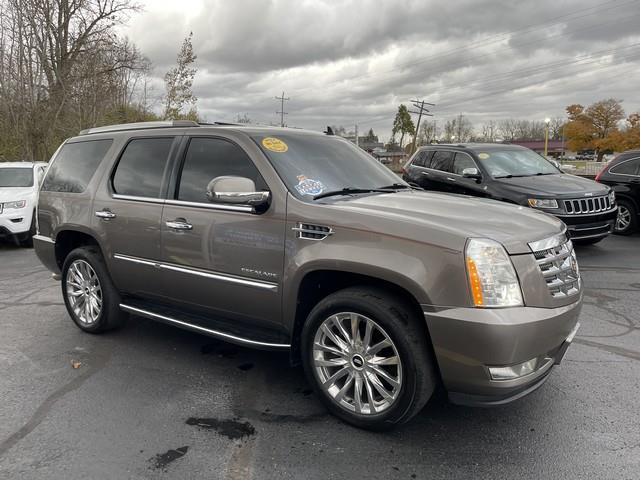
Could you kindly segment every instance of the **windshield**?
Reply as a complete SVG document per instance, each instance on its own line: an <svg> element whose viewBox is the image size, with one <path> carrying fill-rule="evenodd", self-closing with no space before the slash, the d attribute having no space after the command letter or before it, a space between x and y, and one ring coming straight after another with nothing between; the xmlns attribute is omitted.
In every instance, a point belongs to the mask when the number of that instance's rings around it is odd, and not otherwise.
<svg viewBox="0 0 640 480"><path fill-rule="evenodd" d="M303 134L289 134L283 133L276 136L258 135L252 137L269 159L279 175L293 195L302 200L311 201L313 197L324 193L347 188L352 189L374 189L396 184L407 185L388 169L364 151L347 140L338 137Z"/></svg>
<svg viewBox="0 0 640 480"><path fill-rule="evenodd" d="M32 168L0 168L0 187L32 187L34 181Z"/></svg>
<svg viewBox="0 0 640 480"><path fill-rule="evenodd" d="M550 162L538 154L530 150L499 150L501 151L481 152L477 154L482 164L492 177L497 178L501 178L513 176L527 176L556 174L563 173Z"/></svg>

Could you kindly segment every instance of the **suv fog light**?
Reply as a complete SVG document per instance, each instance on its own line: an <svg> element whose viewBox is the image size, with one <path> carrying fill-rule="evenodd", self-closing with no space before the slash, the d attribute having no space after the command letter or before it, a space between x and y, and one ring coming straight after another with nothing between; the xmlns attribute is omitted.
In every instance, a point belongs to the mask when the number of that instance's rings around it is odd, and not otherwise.
<svg viewBox="0 0 640 480"><path fill-rule="evenodd" d="M538 358L536 357L520 364L504 367L489 367L489 370L492 380L507 380L519 378L529 374L535 371L538 363Z"/></svg>

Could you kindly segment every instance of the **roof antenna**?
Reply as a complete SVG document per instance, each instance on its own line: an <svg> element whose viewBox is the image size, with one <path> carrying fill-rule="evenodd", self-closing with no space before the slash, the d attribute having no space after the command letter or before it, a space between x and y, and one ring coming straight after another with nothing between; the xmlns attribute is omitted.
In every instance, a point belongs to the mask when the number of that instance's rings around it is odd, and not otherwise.
<svg viewBox="0 0 640 480"><path fill-rule="evenodd" d="M327 127L326 131L322 132L325 133L327 135L334 136L335 134L331 126L327 126Z"/></svg>

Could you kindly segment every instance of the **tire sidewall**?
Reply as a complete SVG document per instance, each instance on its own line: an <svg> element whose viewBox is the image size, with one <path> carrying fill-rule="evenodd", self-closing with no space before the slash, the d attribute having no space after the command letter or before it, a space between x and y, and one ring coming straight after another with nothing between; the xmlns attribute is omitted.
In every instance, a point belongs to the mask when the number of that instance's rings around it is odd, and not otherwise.
<svg viewBox="0 0 640 480"><path fill-rule="evenodd" d="M398 323L402 323L401 316L389 308L386 309L377 303L354 297L342 296L338 294L327 298L319 303L310 313L303 329L302 336L302 344L303 364L307 377L312 381L314 389L323 402L334 415L354 425L365 428L385 430L392 427L400 422L412 405L416 389L417 376L416 372L417 368L414 356L412 342ZM361 314L376 322L389 336L395 345L402 364L403 375L401 389L398 397L392 406L380 414L368 415L363 415L348 411L337 404L320 386L313 360L313 343L318 327L329 317L340 312L352 312Z"/></svg>
<svg viewBox="0 0 640 480"><path fill-rule="evenodd" d="M110 311L113 307L111 298L112 293L109 288L110 282L107 276L108 274L101 257L100 253L90 247L82 247L72 251L66 258L62 270L61 286L63 299L68 312L75 324L82 330L89 333L97 333L105 330L109 327L108 322ZM77 260L82 260L88 263L97 275L102 293L102 308L98 320L91 325L87 325L81 322L73 310L69 301L67 294L67 278L69 267Z"/></svg>

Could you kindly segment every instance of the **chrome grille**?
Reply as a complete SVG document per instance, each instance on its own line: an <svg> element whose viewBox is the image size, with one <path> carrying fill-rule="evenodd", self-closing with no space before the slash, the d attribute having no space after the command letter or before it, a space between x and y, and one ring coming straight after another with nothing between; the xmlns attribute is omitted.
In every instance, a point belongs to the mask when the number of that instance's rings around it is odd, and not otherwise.
<svg viewBox="0 0 640 480"><path fill-rule="evenodd" d="M559 245L533 252L538 266L543 276L552 297L557 298L564 298L578 294L581 287L581 281L575 253L573 247L571 240Z"/></svg>
<svg viewBox="0 0 640 480"><path fill-rule="evenodd" d="M577 199L564 200L565 211L569 214L587 214L600 212L610 210L612 206L608 195L589 198L588 197Z"/></svg>

